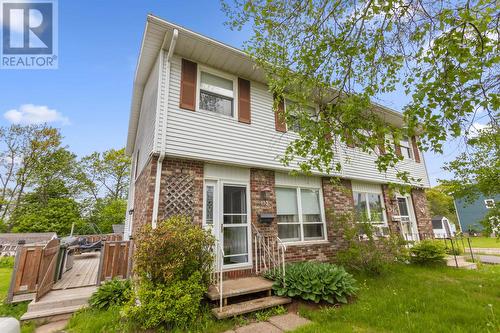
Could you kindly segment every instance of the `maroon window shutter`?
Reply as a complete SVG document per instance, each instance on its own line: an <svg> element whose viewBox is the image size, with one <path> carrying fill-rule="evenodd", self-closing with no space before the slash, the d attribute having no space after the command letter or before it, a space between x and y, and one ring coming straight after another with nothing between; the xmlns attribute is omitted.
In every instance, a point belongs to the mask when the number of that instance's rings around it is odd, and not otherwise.
<svg viewBox="0 0 500 333"><path fill-rule="evenodd" d="M250 91L250 81L238 77L238 121L244 123L251 124L251 114Z"/></svg>
<svg viewBox="0 0 500 333"><path fill-rule="evenodd" d="M420 163L420 156L418 147L417 138L414 136L412 136L411 139L414 154L414 158L417 163Z"/></svg>
<svg viewBox="0 0 500 333"><path fill-rule="evenodd" d="M195 111L196 103L196 94L197 72L197 64L186 59L182 59L181 77L180 98L180 108Z"/></svg>
<svg viewBox="0 0 500 333"><path fill-rule="evenodd" d="M280 97L278 104L277 109L275 112L275 127L276 131L282 132L286 132L286 122L285 111L284 100ZM274 98L278 98L276 95Z"/></svg>
<svg viewBox="0 0 500 333"><path fill-rule="evenodd" d="M395 152L396 156L402 156L401 148L399 144L399 141L395 141L397 140L393 137L394 138L393 142L394 140L394 144Z"/></svg>
<svg viewBox="0 0 500 333"><path fill-rule="evenodd" d="M356 146L353 139L352 135L346 130L344 130L344 133L346 144L348 147L353 148Z"/></svg>
<svg viewBox="0 0 500 333"><path fill-rule="evenodd" d="M380 142L378 146L379 147L379 151L380 155L384 155L386 153L385 144L385 136L381 136L379 140Z"/></svg>

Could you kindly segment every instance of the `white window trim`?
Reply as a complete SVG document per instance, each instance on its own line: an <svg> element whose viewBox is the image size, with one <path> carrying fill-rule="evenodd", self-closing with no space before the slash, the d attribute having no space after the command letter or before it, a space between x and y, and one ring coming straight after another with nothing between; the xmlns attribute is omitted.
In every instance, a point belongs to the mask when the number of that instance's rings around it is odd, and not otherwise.
<svg viewBox="0 0 500 333"><path fill-rule="evenodd" d="M403 148L408 149L409 153L410 156L408 157L403 155L404 159L407 160L414 160L414 154L412 142L410 137L404 137L399 141L399 145L401 150L401 152ZM406 146L401 143L404 141L408 143L408 145ZM407 138L406 139L406 140L403 139ZM403 154L402 152L401 154Z"/></svg>
<svg viewBox="0 0 500 333"><path fill-rule="evenodd" d="M203 65L198 64L197 69L197 74L196 97L196 111L209 115L214 116L221 117L227 119L238 119L238 77ZM233 116L228 116L214 112L206 110L200 108L200 101L201 79L201 72L205 72L225 79L233 81ZM220 95L230 97L223 94Z"/></svg>
<svg viewBox="0 0 500 333"><path fill-rule="evenodd" d="M296 186L284 185L276 185L275 188L290 188L296 190L297 205L299 221L298 223L281 223L277 222L277 225L284 224L299 224L300 228L300 240L288 240L280 238L282 242L288 245L292 245L296 244L299 245L318 243L322 243L327 242L327 232L325 215L322 188L320 187ZM302 205L300 191L302 189L319 190L319 200L321 221L323 228L323 239L312 239L304 240L304 230L303 226L306 224L319 224L319 222L314 222L304 223L302 215ZM277 213L276 216L277 219ZM278 233L279 236L279 230Z"/></svg>
<svg viewBox="0 0 500 333"><path fill-rule="evenodd" d="M370 224L377 226L384 227L388 227L388 224L386 211L383 193L375 191L369 191L365 190L363 191L353 190L353 199L354 197L354 193L360 193L364 195L366 202L367 206L367 210L370 217L371 219L371 214L370 207L367 194L373 194L380 195L382 211L383 222L369 221ZM355 222L359 223L363 222L357 221Z"/></svg>

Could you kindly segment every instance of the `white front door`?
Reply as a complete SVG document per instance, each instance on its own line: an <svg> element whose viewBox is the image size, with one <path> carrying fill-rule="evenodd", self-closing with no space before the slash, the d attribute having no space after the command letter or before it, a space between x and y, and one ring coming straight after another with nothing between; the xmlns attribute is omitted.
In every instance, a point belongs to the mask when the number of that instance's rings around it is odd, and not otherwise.
<svg viewBox="0 0 500 333"><path fill-rule="evenodd" d="M408 241L419 241L418 229L414 217L410 201L409 202L409 197L403 196L397 197L400 216L401 229L403 238Z"/></svg>
<svg viewBox="0 0 500 333"><path fill-rule="evenodd" d="M246 266L251 262L250 219L248 184L225 182L218 180L205 180L204 207L204 227L211 230L216 239L221 243L224 251L224 258L223 262L225 268L234 268L242 266Z"/></svg>

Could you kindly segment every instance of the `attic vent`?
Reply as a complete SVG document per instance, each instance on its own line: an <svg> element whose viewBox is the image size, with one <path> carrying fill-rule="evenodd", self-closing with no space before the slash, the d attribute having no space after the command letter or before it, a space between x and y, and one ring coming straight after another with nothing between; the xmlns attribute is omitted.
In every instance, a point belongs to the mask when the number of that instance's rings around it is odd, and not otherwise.
<svg viewBox="0 0 500 333"><path fill-rule="evenodd" d="M194 216L194 178L188 174L175 174L177 175L167 177L166 190L166 196L164 212L164 219L177 215L189 216L192 220Z"/></svg>

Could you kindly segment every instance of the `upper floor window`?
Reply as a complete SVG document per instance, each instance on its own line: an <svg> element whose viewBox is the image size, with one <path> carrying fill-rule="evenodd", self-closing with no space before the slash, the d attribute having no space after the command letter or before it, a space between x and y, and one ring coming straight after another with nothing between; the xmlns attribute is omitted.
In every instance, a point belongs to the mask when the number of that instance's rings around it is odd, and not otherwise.
<svg viewBox="0 0 500 333"><path fill-rule="evenodd" d="M386 224L386 220L385 215L383 211L382 196L380 193L376 193L364 192L353 191L354 205L356 217L357 222L369 222L373 224L384 225Z"/></svg>
<svg viewBox="0 0 500 333"><path fill-rule="evenodd" d="M284 242L302 241L321 240L325 240L325 225L320 204L320 189L289 187L276 187L276 194L278 235Z"/></svg>
<svg viewBox="0 0 500 333"><path fill-rule="evenodd" d="M316 116L316 107L308 105L304 106L300 105L292 100L286 99L285 102L285 108L288 113L288 117L287 128L289 131L296 132L300 132L302 129L302 127L299 113L306 111L312 118Z"/></svg>
<svg viewBox="0 0 500 333"><path fill-rule="evenodd" d="M199 99L199 109L227 116L234 117L234 100L235 96L234 91L234 81L202 70L200 72Z"/></svg>
<svg viewBox="0 0 500 333"><path fill-rule="evenodd" d="M400 140L400 144L401 153L404 158L412 159L413 158L412 151L411 143L408 137L404 137Z"/></svg>

